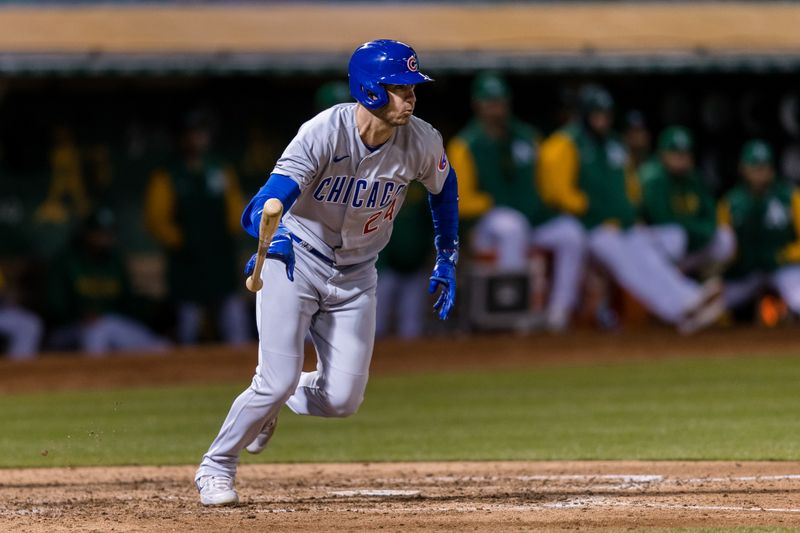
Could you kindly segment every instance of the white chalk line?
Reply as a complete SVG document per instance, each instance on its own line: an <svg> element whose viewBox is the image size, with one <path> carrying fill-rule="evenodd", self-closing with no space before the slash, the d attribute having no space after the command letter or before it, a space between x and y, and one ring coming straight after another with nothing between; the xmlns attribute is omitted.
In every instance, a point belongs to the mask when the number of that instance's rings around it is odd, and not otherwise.
<svg viewBox="0 0 800 533"><path fill-rule="evenodd" d="M409 497L418 496L421 492L418 490L404 490L382 489L361 489L359 490L346 490L330 491L329 494L334 496L343 497L353 497L357 496L378 497L390 498L393 497Z"/></svg>
<svg viewBox="0 0 800 533"><path fill-rule="evenodd" d="M790 513L800 513L800 508L777 508L753 506L731 506L687 504L673 504L653 502L635 502L616 500L605 497L584 497L564 501L541 504L541 507L549 509L584 509L594 507L612 507L667 510L721 511L740 512Z"/></svg>
<svg viewBox="0 0 800 533"><path fill-rule="evenodd" d="M689 478L652 474L605 474L601 475L530 475L508 476L431 476L418 479L388 478L375 480L384 483L426 485L442 483L487 482L521 481L526 482L560 482L603 483L616 485L681 484L752 482L795 481L800 480L800 474L716 477L695 477Z"/></svg>

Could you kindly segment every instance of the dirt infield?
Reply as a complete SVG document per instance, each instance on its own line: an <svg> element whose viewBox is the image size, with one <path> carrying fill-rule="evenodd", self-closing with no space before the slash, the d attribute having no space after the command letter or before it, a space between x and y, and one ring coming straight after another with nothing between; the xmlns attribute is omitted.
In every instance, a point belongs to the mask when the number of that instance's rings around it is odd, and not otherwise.
<svg viewBox="0 0 800 533"><path fill-rule="evenodd" d="M236 507L210 509L201 507L191 483L194 467L149 467L5 470L0 485L0 530L27 532L74 531L298 531L484 531L632 529L715 526L800 526L800 463L773 463L568 462L498 463L400 463L341 465L243 465L238 483L243 503Z"/></svg>

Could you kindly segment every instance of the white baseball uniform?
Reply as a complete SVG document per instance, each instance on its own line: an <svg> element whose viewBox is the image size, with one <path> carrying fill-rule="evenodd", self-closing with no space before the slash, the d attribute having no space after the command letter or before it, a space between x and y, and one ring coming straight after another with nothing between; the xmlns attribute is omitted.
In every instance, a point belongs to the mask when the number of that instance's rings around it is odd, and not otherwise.
<svg viewBox="0 0 800 533"><path fill-rule="evenodd" d="M263 289L258 293L256 314L259 333L259 363L251 384L234 402L219 433L204 457L196 476L221 475L234 477L240 453L278 413L284 404L298 414L332 417L353 415L361 403L366 386L375 333L376 292L377 273L374 266L377 255L390 239L394 217L403 204L409 182L419 180L432 194L439 194L450 171L439 132L422 120L412 116L409 124L397 128L387 142L377 148L365 146L359 135L355 117L357 104L341 104L326 110L304 124L276 164L273 173L288 176L299 185L301 193L282 221L294 236L296 264L294 282L288 280L283 262L267 260L262 271ZM304 340L309 330L319 359L315 372L302 373Z"/></svg>
<svg viewBox="0 0 800 533"><path fill-rule="evenodd" d="M678 224L663 224L638 228L637 231L642 231L651 238L655 247L661 251L684 272L719 273L734 256L736 248L736 236L730 228L723 226L718 226L711 241L704 247L693 252L688 252L688 232Z"/></svg>

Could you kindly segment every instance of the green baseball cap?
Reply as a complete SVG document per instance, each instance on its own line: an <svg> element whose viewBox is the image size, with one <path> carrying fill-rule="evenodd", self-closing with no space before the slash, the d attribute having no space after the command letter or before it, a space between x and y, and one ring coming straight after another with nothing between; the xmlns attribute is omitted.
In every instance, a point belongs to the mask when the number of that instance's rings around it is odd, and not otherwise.
<svg viewBox="0 0 800 533"><path fill-rule="evenodd" d="M507 83L500 75L489 72L480 73L473 81L471 90L472 100L485 101L508 99L511 97L511 92Z"/></svg>
<svg viewBox="0 0 800 533"><path fill-rule="evenodd" d="M593 112L599 111L610 112L614 111L614 100L610 93L603 87L595 84L589 84L582 87L579 92L578 99L579 107L581 114L585 116Z"/></svg>
<svg viewBox="0 0 800 533"><path fill-rule="evenodd" d="M340 81L333 81L326 83L319 87L315 94L314 100L317 110L321 111L338 104L347 102L352 100L348 84Z"/></svg>
<svg viewBox="0 0 800 533"><path fill-rule="evenodd" d="M692 133L686 128L681 126L674 126L664 129L659 136L658 143L659 150L664 151L690 152L694 145Z"/></svg>
<svg viewBox="0 0 800 533"><path fill-rule="evenodd" d="M773 162L773 154L770 145L766 142L759 139L748 141L743 147L741 157L741 163L745 165L771 165Z"/></svg>

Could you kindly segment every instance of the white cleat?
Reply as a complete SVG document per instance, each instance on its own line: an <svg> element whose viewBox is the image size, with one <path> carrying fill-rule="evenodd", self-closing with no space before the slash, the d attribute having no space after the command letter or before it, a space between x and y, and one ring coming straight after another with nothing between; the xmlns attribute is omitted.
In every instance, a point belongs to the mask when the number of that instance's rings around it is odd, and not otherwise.
<svg viewBox="0 0 800 533"><path fill-rule="evenodd" d="M246 451L252 454L258 454L263 451L274 433L277 423L277 417L266 424L259 434L257 436L250 444L245 447Z"/></svg>
<svg viewBox="0 0 800 533"><path fill-rule="evenodd" d="M238 495L234 487L234 479L227 476L217 476L209 475L198 478L195 482L197 488L200 494L201 503L206 506L215 506L234 505L239 502Z"/></svg>

